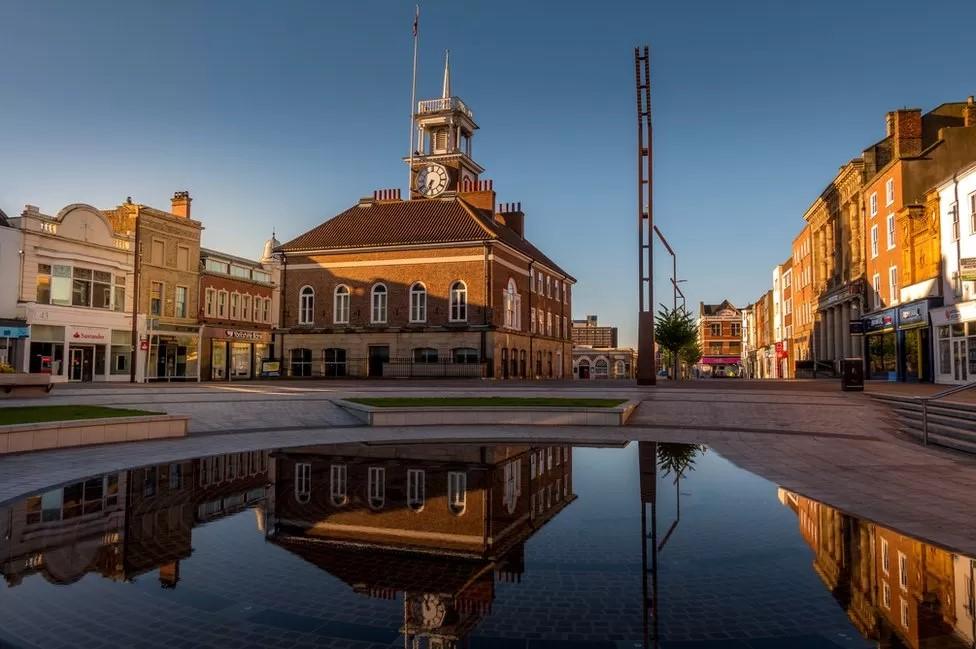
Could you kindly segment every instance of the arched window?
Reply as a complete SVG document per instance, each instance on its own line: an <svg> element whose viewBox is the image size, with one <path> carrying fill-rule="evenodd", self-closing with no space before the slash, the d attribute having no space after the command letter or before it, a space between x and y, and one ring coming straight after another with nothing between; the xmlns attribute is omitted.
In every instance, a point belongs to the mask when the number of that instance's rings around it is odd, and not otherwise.
<svg viewBox="0 0 976 649"><path fill-rule="evenodd" d="M311 464L307 463L295 463L295 495L297 502L304 504L309 502L311 490Z"/></svg>
<svg viewBox="0 0 976 649"><path fill-rule="evenodd" d="M466 504L466 474L462 472L448 472L448 505L452 513L459 515L464 512Z"/></svg>
<svg viewBox="0 0 976 649"><path fill-rule="evenodd" d="M590 360L584 358L579 361L578 366L578 379L591 379L590 368Z"/></svg>
<svg viewBox="0 0 976 649"><path fill-rule="evenodd" d="M410 322L419 323L426 322L427 318L427 291L423 284L418 282L412 285L410 289Z"/></svg>
<svg viewBox="0 0 976 649"><path fill-rule="evenodd" d="M510 361L511 363L511 369L510 371L512 378L519 378L519 351L513 348L511 351Z"/></svg>
<svg viewBox="0 0 976 649"><path fill-rule="evenodd" d="M453 322L462 322L467 321L467 288L465 283L459 280L454 282L451 286L450 293L450 310L449 319Z"/></svg>
<svg viewBox="0 0 976 649"><path fill-rule="evenodd" d="M314 289L309 286L303 286L300 291L299 316L299 324L305 325L309 325L313 324L314 318Z"/></svg>
<svg viewBox="0 0 976 649"><path fill-rule="evenodd" d="M334 324L348 324L349 320L350 306L350 291L348 287L344 285L340 285L336 287L334 294Z"/></svg>
<svg viewBox="0 0 976 649"><path fill-rule="evenodd" d="M415 348L413 351L413 359L415 363L437 363L439 359L437 350L433 348Z"/></svg>
<svg viewBox="0 0 976 649"><path fill-rule="evenodd" d="M514 329L521 329L520 315L521 317L520 299L514 279L510 278L506 287L503 293L504 321L504 326Z"/></svg>
<svg viewBox="0 0 976 649"><path fill-rule="evenodd" d="M368 499L370 507L377 509L382 508L385 501L385 469L381 467L369 467L368 472Z"/></svg>
<svg viewBox="0 0 976 649"><path fill-rule="evenodd" d="M371 297L371 322L375 324L382 324L387 322L387 301L388 297L386 285L378 284L372 288Z"/></svg>
<svg viewBox="0 0 976 649"><path fill-rule="evenodd" d="M407 501L408 506L411 510L419 512L423 509L425 502L425 471L421 470L411 469L408 470Z"/></svg>
<svg viewBox="0 0 976 649"><path fill-rule="evenodd" d="M626 378L626 373L625 362L622 360L617 360L614 364L614 372L615 378Z"/></svg>
<svg viewBox="0 0 976 649"><path fill-rule="evenodd" d="M335 506L341 506L346 504L347 500L347 469L346 465L334 464L330 466L330 499Z"/></svg>
<svg viewBox="0 0 976 649"><path fill-rule="evenodd" d="M457 364L476 364L480 362L479 351L474 348L456 348L452 350L453 362Z"/></svg>
<svg viewBox="0 0 976 649"><path fill-rule="evenodd" d="M600 379L604 379L608 378L608 364L607 359L601 358L596 361L594 365L594 370L595 378Z"/></svg>
<svg viewBox="0 0 976 649"><path fill-rule="evenodd" d="M307 377L312 375L312 350L305 348L290 349L290 370L291 376Z"/></svg>

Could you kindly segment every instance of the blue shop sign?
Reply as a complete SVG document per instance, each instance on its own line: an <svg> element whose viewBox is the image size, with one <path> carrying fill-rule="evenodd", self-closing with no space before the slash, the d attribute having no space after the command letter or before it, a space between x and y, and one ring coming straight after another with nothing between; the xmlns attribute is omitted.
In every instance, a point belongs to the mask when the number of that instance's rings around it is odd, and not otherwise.
<svg viewBox="0 0 976 649"><path fill-rule="evenodd" d="M29 325L24 327L0 327L0 338L28 338L30 335L30 329Z"/></svg>

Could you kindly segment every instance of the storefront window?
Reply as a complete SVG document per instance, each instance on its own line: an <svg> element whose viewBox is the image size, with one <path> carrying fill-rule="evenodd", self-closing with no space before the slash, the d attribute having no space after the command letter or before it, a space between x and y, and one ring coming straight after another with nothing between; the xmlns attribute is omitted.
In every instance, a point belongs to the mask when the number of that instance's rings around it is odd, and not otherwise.
<svg viewBox="0 0 976 649"><path fill-rule="evenodd" d="M70 305L72 301L72 278L71 267L66 265L54 265L52 268L51 293L51 304L64 305Z"/></svg>
<svg viewBox="0 0 976 649"><path fill-rule="evenodd" d="M231 366L232 378L249 378L251 369L251 343L243 343L235 342L231 344Z"/></svg>
<svg viewBox="0 0 976 649"><path fill-rule="evenodd" d="M115 276L114 297L114 310L120 312L125 311L125 285L126 281L125 276L121 275Z"/></svg>
<svg viewBox="0 0 976 649"><path fill-rule="evenodd" d="M212 343L211 366L212 370L211 377L214 380L221 380L226 378L226 347L227 343L225 341L213 340Z"/></svg>
<svg viewBox="0 0 976 649"><path fill-rule="evenodd" d="M938 341L939 357L939 370L941 374L952 374L951 357L951 352L950 341L947 339L942 339Z"/></svg>
<svg viewBox="0 0 976 649"><path fill-rule="evenodd" d="M51 297L51 265L39 264L38 268L36 284L36 302L40 304L49 304Z"/></svg>
<svg viewBox="0 0 976 649"><path fill-rule="evenodd" d="M891 375L897 372L897 363L895 351L896 345L894 332L867 335L868 341L869 369L871 378L878 379L890 379Z"/></svg>
<svg viewBox="0 0 976 649"><path fill-rule="evenodd" d="M73 272L72 293L72 300L71 302L73 306L91 306L92 276L92 270L80 268L75 268Z"/></svg>
<svg viewBox="0 0 976 649"><path fill-rule="evenodd" d="M324 350L324 364L325 376L332 377L337 377L346 376L347 372L347 364L346 350L339 348L328 348Z"/></svg>
<svg viewBox="0 0 976 649"><path fill-rule="evenodd" d="M297 376L304 377L311 376L311 349L300 348L298 349L292 349L290 353L290 371L292 376Z"/></svg>
<svg viewBox="0 0 976 649"><path fill-rule="evenodd" d="M170 380L197 380L199 375L199 361L197 340L196 336L160 335L153 335L151 339L149 359L147 370L148 378Z"/></svg>

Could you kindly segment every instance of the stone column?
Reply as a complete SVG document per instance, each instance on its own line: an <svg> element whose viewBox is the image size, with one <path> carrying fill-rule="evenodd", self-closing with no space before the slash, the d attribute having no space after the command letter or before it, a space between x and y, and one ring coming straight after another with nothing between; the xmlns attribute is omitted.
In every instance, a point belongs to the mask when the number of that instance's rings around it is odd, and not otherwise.
<svg viewBox="0 0 976 649"><path fill-rule="evenodd" d="M843 358L848 358L853 356L851 342L850 327L849 323L851 319L851 302L846 302L842 304L843 325L842 323L843 349Z"/></svg>
<svg viewBox="0 0 976 649"><path fill-rule="evenodd" d="M824 323L825 337L824 360L830 361L834 360L835 344L835 313L832 307L825 310L825 321Z"/></svg>
<svg viewBox="0 0 976 649"><path fill-rule="evenodd" d="M846 333L844 329L844 305L838 305L835 309L835 356L836 364L839 369L839 361L845 357L845 351L844 353Z"/></svg>

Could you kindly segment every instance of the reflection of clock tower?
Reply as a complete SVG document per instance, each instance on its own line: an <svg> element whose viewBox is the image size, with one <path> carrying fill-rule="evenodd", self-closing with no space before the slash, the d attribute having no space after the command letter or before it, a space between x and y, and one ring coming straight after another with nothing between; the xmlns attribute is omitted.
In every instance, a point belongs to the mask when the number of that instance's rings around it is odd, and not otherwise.
<svg viewBox="0 0 976 649"><path fill-rule="evenodd" d="M473 113L458 97L452 96L449 62L449 56L446 52L442 93L440 98L419 101L414 119L416 131L415 152L405 160L411 165L411 198L432 198L451 192L475 190L479 175L485 170L471 158L472 136L478 127L473 120Z"/></svg>

